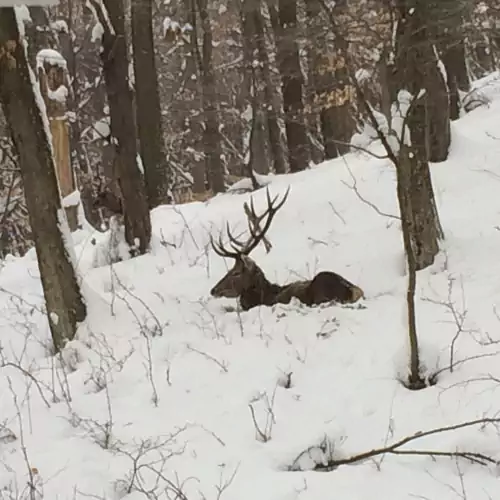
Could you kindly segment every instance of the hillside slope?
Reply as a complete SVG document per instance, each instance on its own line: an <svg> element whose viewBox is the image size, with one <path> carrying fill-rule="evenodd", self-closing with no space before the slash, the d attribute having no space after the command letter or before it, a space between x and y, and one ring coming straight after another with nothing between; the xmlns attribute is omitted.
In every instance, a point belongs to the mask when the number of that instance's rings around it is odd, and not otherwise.
<svg viewBox="0 0 500 500"><path fill-rule="evenodd" d="M326 472L286 470L293 466L309 470L333 448L334 457L347 456L385 445L416 432L497 415L500 409L500 320L494 307L500 302L500 131L500 82L497 75L477 84L493 101L453 124L453 145L449 160L431 168L446 241L434 266L418 275L418 325L423 359L428 370L444 369L436 386L417 393L405 390L396 379L406 369L405 274L393 167L359 152L299 174L271 178L271 193L282 193L291 185L290 197L275 219L268 236L274 247L267 255L262 245L251 254L270 279L281 283L331 269L364 288L366 297L361 307L334 306L307 308L296 303L240 313L229 308L235 301L210 298L209 290L232 264L214 254L207 243L229 221L234 229L246 227L242 205L251 195L224 194L206 203L159 207L153 212L154 246L151 254L112 266L94 267L93 238L106 238L83 230L73 236L90 315L61 359L50 356L48 326L40 310L43 304L34 250L21 259L9 258L0 267L0 343L4 366L0 370L0 499L29 498L27 464L34 469L38 498L131 498L177 498L174 492L180 486L187 499L228 500L310 500L337 498L346 500L423 498L441 500L498 498L498 470L461 460L423 456L386 456ZM500 436L493 426L477 426L433 436L407 446L413 449L478 452L500 460ZM459 363L452 373L445 369L450 363L450 345L460 328L454 354ZM272 438L266 442L258 441L253 419ZM265 189L254 194L257 209L265 206ZM282 383L291 371L291 388Z"/></svg>

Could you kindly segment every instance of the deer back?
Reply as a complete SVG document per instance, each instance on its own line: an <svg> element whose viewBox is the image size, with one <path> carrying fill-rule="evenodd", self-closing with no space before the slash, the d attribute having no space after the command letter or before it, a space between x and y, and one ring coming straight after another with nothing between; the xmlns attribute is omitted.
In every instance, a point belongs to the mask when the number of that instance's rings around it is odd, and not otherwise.
<svg viewBox="0 0 500 500"><path fill-rule="evenodd" d="M309 291L310 299L313 304L319 304L325 302L333 301L341 303L353 303L364 297L364 292L358 287L336 273L329 271L325 271L317 274L311 282Z"/></svg>

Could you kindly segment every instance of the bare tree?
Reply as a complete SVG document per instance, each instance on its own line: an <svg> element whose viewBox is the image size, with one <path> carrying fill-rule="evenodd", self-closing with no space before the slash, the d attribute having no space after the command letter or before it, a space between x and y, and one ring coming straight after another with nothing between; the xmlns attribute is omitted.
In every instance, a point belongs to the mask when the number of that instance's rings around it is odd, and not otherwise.
<svg viewBox="0 0 500 500"><path fill-rule="evenodd" d="M270 60L266 44L265 25L261 10L262 5L260 0L247 0L251 6L251 14L253 17L253 25L255 32L255 43L257 50L260 71L261 77L264 81L264 96L265 104L264 108L267 115L267 125L270 147L272 152L274 171L280 174L285 173L287 167L282 136L278 119L280 106L273 79ZM250 11L246 14L250 15Z"/></svg>
<svg viewBox="0 0 500 500"><path fill-rule="evenodd" d="M125 218L125 237L133 253L136 249L142 254L148 250L151 236L151 221L143 182L137 161L137 155L136 132L131 91L129 85L127 46L123 0L105 0L101 3L95 0L90 0L93 7L98 21L103 26L101 56L110 112L111 132L111 139L116 149L115 170L114 174L119 186L122 198Z"/></svg>
<svg viewBox="0 0 500 500"><path fill-rule="evenodd" d="M425 89L416 87L414 96L407 91L399 92L397 105L399 109L400 130L391 130L398 143L394 148L379 122L355 75L348 51L344 49L343 54L347 62L346 66L351 82L355 88L360 102L363 106L370 124L374 129L385 150L387 156L395 168L397 176L397 191L403 240L408 268L407 309L410 354L409 373L408 379L403 381L408 388L418 390L436 382L434 380L424 380L422 373L416 323L415 296L417 271L431 265L439 250L438 239L444 237L437 211L429 169L425 139L426 125ZM410 42L411 37L403 37L407 25L404 21L402 26L396 26L396 31L399 35L398 44L400 58L396 62L397 71L415 71L415 68L405 68L404 64L418 64L418 58L404 58L410 47L402 45L402 41ZM337 22L324 0L319 0L324 10L328 15L332 29L335 34L339 33ZM413 10L406 15L422 14ZM401 15L399 22L405 19Z"/></svg>
<svg viewBox="0 0 500 500"><path fill-rule="evenodd" d="M297 19L297 0L278 0L279 21L278 36L278 58L281 77L286 131L288 146L290 171L295 172L306 169L310 158L309 143L304 114L303 89L304 80L301 68L299 52L297 41L298 30Z"/></svg>
<svg viewBox="0 0 500 500"><path fill-rule="evenodd" d="M191 0L192 20L194 28L193 35L197 41L197 11L199 14L202 37L202 45L201 54L197 42L195 49L198 62L198 67L202 82L202 106L204 114L204 148L207 177L210 189L215 193L225 192L225 174L222 159L222 153L215 73L213 65L213 40L211 23L208 8L208 0Z"/></svg>
<svg viewBox="0 0 500 500"><path fill-rule="evenodd" d="M169 202L169 168L165 149L162 125L161 106L158 87L158 79L156 69L152 17L152 0L131 0L133 54L136 98L136 110L138 133L148 199L150 208Z"/></svg>
<svg viewBox="0 0 500 500"><path fill-rule="evenodd" d="M56 350L62 348L67 340L71 340L76 332L77 324L86 318L86 307L82 299L75 272L64 239L63 231L69 231L64 211L61 206L61 202L50 141L36 97L24 46L19 31L15 12L13 8L1 8L0 13L0 45L2 49L0 57L0 97L17 153L25 190L27 203L47 309L48 320Z"/></svg>

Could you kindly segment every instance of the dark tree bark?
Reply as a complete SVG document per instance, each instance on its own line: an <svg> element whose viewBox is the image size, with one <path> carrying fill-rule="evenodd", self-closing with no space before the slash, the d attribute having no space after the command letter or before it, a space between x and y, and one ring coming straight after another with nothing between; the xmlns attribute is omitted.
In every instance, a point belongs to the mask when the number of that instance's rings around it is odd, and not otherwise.
<svg viewBox="0 0 500 500"><path fill-rule="evenodd" d="M265 125L265 101L263 83L257 74L257 64L258 60L255 41L256 37L253 12L255 0L244 0L242 4L241 16L243 51L243 93L245 105L251 104L252 113L249 143L249 159L245 166L245 170L251 177L254 183L253 171L266 175L270 169L270 151L267 132Z"/></svg>
<svg viewBox="0 0 500 500"><path fill-rule="evenodd" d="M54 33L51 29L48 14L45 7L33 6L28 8L31 20L26 27L26 35L28 39L28 51L29 63L36 74L36 57L38 52L43 49L57 49L57 39Z"/></svg>
<svg viewBox="0 0 500 500"><path fill-rule="evenodd" d="M144 170L146 188L150 209L169 202L169 167L165 150L162 123L161 108L156 67L153 35L152 14L152 0L131 0L133 54L136 97L136 112L140 149Z"/></svg>
<svg viewBox="0 0 500 500"><path fill-rule="evenodd" d="M290 171L295 172L307 169L310 157L309 144L304 114L303 87L304 81L300 65L300 59L297 38L298 33L297 24L297 0L279 0L279 13L280 31L278 39L278 52L279 66L281 77L286 131L288 146Z"/></svg>
<svg viewBox="0 0 500 500"><path fill-rule="evenodd" d="M470 91L470 82L467 67L466 60L465 43L463 39L454 41L450 40L451 43L443 48L441 58L446 69L450 99L450 120L457 120L460 116L461 103L460 96L460 92L466 93Z"/></svg>
<svg viewBox="0 0 500 500"><path fill-rule="evenodd" d="M417 106L421 106L426 110L421 113L424 117L425 140L425 146L427 153L427 160L435 162L447 160L451 138L448 89L444 77L439 67L432 35L433 31L430 25L430 17L432 13L427 0L399 0L397 5L399 18L396 36L396 63L398 88L407 89L414 97L424 91L424 96L418 99Z"/></svg>
<svg viewBox="0 0 500 500"><path fill-rule="evenodd" d="M180 54L179 67L186 61L185 76L182 95L180 99L181 107L179 114L179 127L185 134L183 145L184 151L189 149L190 153L186 159L191 166L190 171L193 178L193 193L205 195L207 187L207 175L206 162L204 158L203 117L199 64L199 50L197 36L197 30L191 29L188 36L188 43L183 44L182 52ZM183 22L193 27L197 27L197 14L195 5L192 0L183 0Z"/></svg>
<svg viewBox="0 0 500 500"><path fill-rule="evenodd" d="M55 349L60 350L67 341L73 339L76 332L77 324L86 318L86 307L81 295L75 272L66 248L60 226L65 221L49 139L35 95L23 44L18 29L14 8L1 8L0 13L0 98L18 155L32 231L35 244L49 322Z"/></svg>
<svg viewBox="0 0 500 500"><path fill-rule="evenodd" d="M265 106L267 117L267 125L270 147L272 151L274 172L278 174L286 173L287 165L282 136L278 120L279 114L279 102L272 76L270 61L266 46L265 35L264 22L261 11L261 0L253 0L253 23L255 31L255 38L262 77L265 81L264 92Z"/></svg>
<svg viewBox="0 0 500 500"><path fill-rule="evenodd" d="M446 70L450 101L450 118L453 120L459 119L461 107L460 92L466 93L470 91L470 83L466 60L464 17L470 15L468 1L458 0L440 0L435 7L437 21L436 32L437 44L441 58Z"/></svg>
<svg viewBox="0 0 500 500"><path fill-rule="evenodd" d="M244 0L242 7L242 18L246 81L249 88L253 112L251 136L251 156L253 168L259 173L265 174L270 171L269 163L273 164L271 169L278 173L286 173L286 162L278 120L279 108L278 96L275 91L266 44L264 28L264 23L261 12L261 0Z"/></svg>
<svg viewBox="0 0 500 500"><path fill-rule="evenodd" d="M356 94L350 83L345 59L343 55L347 50L347 43L339 33L336 34L333 44L327 40L329 33L322 18L324 14L321 4L319 0L309 0L306 5L309 28L309 48L311 52L312 66L312 79L315 92L314 105L314 111L319 112L321 130L325 151L325 158L330 159L349 152L349 144L355 129L354 111L353 107ZM332 15L341 14L341 7L337 4Z"/></svg>
<svg viewBox="0 0 500 500"><path fill-rule="evenodd" d="M403 182L405 193L405 205L401 209L410 220L411 247L417 271L432 264L439 250L438 241L443 235L437 211L428 163L429 159L435 159L441 153L440 160L446 158L450 140L450 129L448 111L448 97L444 84L444 79L438 67L433 45L426 38L429 34L426 28L426 10L422 5L422 0L399 1L400 17L397 29L397 49L396 65L399 88L405 88L413 95L406 119L406 125L410 134L411 145L401 144L398 162L398 184Z"/></svg>
<svg viewBox="0 0 500 500"><path fill-rule="evenodd" d="M102 11L100 6L95 0L91 0L103 29L101 54L105 84L107 92L110 113L111 131L112 139L115 144L117 156L115 163L115 172L123 202L125 225L125 236L133 255L136 248L142 255L149 249L151 234L151 221L143 181L137 163L137 152L136 135L132 96L129 87L127 45L123 4L121 0L103 0L108 16ZM108 24L107 16L111 25Z"/></svg>
<svg viewBox="0 0 500 500"><path fill-rule="evenodd" d="M192 0L192 10L199 13L202 36L202 46L201 55L198 47L196 47L199 67L202 83L202 104L205 126L203 130L205 159L209 188L215 193L220 193L226 191L224 167L222 159L222 152L215 73L213 66L213 44L212 29L208 9L208 0ZM195 38L197 32L195 23ZM196 14L192 18L196 21Z"/></svg>

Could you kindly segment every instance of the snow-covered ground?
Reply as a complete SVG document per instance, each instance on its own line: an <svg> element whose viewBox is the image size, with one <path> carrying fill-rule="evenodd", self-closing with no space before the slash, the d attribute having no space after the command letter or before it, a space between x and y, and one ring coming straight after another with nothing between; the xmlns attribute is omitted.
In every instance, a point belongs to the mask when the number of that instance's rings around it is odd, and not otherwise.
<svg viewBox="0 0 500 500"><path fill-rule="evenodd" d="M405 265L398 219L394 171L389 163L358 152L298 174L275 177L270 184L271 193L282 193L291 185L289 200L275 218L268 236L274 247L268 255L262 245L251 254L272 281L282 282L312 276L320 270L334 270L365 289L366 297L361 307L304 307L296 303L239 312L227 307L235 301L210 298L209 291L231 265L209 249L209 233L216 235L227 219L235 230L246 227L242 205L250 194L226 194L204 203L160 207L153 212L154 238L152 254L110 266L94 267L96 247L90 241L106 237L83 230L74 235L75 249L90 316L61 357L52 357L34 249L21 259L9 258L0 265L0 338L3 366L0 370L0 499L30 498L29 481L36 481L36 498L57 499L180 498L190 500L312 500L336 498L348 500L424 498L434 500L499 498L499 469L444 457L386 455L328 472L310 470L330 453L337 459L380 447L417 432L487 417L496 418L500 410L500 312L500 260L500 84L497 75L478 84L492 101L453 124L453 143L449 161L431 167L446 242L434 266L418 274L417 313L422 357L428 371L442 370L436 386L417 392L408 391L397 380L407 367L405 288ZM500 434L494 426L480 425L425 438L407 445L405 449L476 452L500 460ZM265 189L254 194L257 209L265 207ZM454 338L455 369L450 373L450 346ZM255 426L270 439L259 439Z"/></svg>

